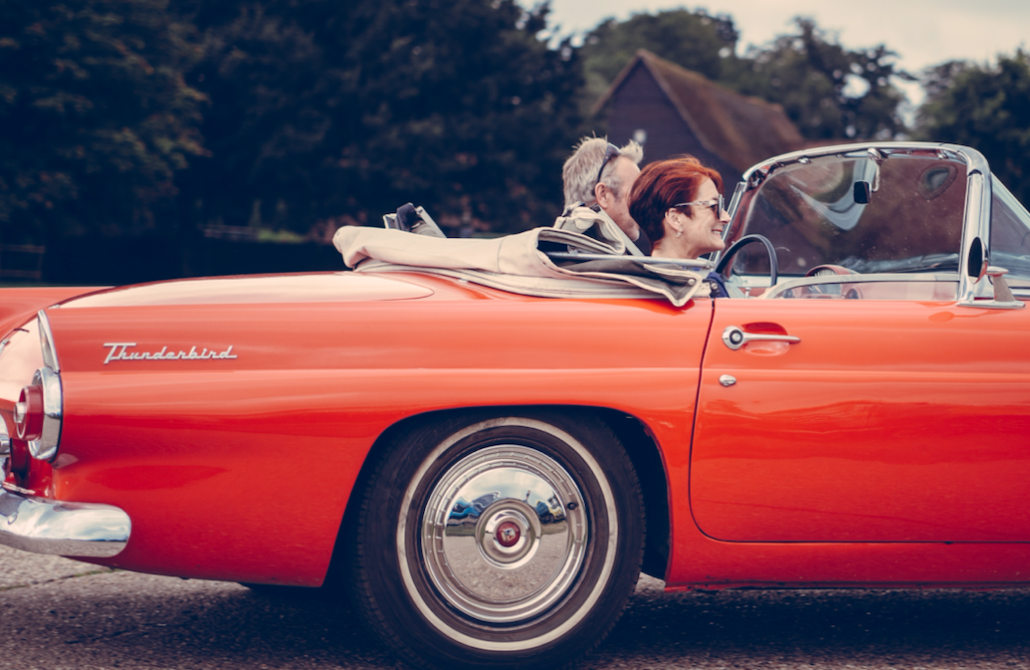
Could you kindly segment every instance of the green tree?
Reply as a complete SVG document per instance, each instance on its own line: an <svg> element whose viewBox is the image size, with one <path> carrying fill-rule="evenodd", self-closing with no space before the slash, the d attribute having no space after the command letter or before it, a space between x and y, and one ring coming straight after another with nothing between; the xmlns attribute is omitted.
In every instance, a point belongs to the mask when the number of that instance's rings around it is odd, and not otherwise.
<svg viewBox="0 0 1030 670"><path fill-rule="evenodd" d="M768 46L750 49L746 55L750 63L749 71L740 71L740 78L735 84L738 90L782 105L804 137L814 140L892 138L905 131L906 127L899 113L899 107L906 97L894 84L894 79L913 80L911 75L895 67L895 53L882 44L868 49L848 50L829 33L819 28L812 19L798 17L795 21L798 32L779 36Z"/></svg>
<svg viewBox="0 0 1030 670"><path fill-rule="evenodd" d="M612 81L640 49L645 48L660 57L702 74L710 79L717 80L723 78L726 59L734 54L739 34L731 17L724 15L711 16L704 10L675 9L652 14L638 13L621 22L609 18L585 35L582 48L585 71L598 75L608 82Z"/></svg>
<svg viewBox="0 0 1030 670"><path fill-rule="evenodd" d="M173 6L187 22L195 22L200 31L204 57L188 75L188 82L204 92L210 102L204 107L202 129L208 153L193 157L189 170L177 175L183 228L196 234L203 225L217 223L240 226L256 223L264 227L287 228L310 221L326 189L319 172L332 169L332 152L326 143L326 134L333 121L333 111L325 99L339 77L327 65L315 36L290 16L289 8L270 3L223 0L173 0Z"/></svg>
<svg viewBox="0 0 1030 670"><path fill-rule="evenodd" d="M1000 55L996 65L978 65L961 62L948 62L924 72L923 81L927 96L917 115L917 136L928 140L952 142L971 146L983 153L990 163L992 170L1024 204L1030 202L1030 54L1019 49L1013 56Z"/></svg>
<svg viewBox="0 0 1030 670"><path fill-rule="evenodd" d="M732 18L727 15L710 15L704 10L674 9L653 14L638 13L621 22L610 17L585 35L581 51L587 85L584 94L586 110L593 105L640 49L647 49L659 57L701 74L714 81L735 81L740 63L735 53L739 34Z"/></svg>
<svg viewBox="0 0 1030 670"><path fill-rule="evenodd" d="M669 61L696 72L735 91L781 104L805 138L819 140L851 138L856 139L893 137L906 130L898 110L905 98L894 82L913 78L894 66L895 54L883 45L867 49L848 50L831 34L819 28L811 18L796 18L796 31L782 35L764 47L751 47L742 57L736 54L739 34L730 15L710 16L703 10L678 9L654 14L637 14L622 23L610 18L586 35L582 51L587 83L584 108L588 110L640 48L644 48Z"/></svg>
<svg viewBox="0 0 1030 670"><path fill-rule="evenodd" d="M548 224L560 206L560 168L579 121L575 96L583 78L576 54L566 41L552 48L546 30L547 5L526 12L513 0L267 0L263 3L223 1L180 6L204 34L205 58L192 79L212 100L203 125L211 156L196 158L183 180L184 212L204 224L216 221L239 224L256 221L304 232L321 219L369 221L409 200L423 205L444 225L475 219L500 231Z"/></svg>
<svg viewBox="0 0 1030 670"><path fill-rule="evenodd" d="M187 166L187 157L204 153L196 129L201 94L185 84L182 74L200 56L189 29L169 14L164 0L0 0L0 240L11 242L44 242L56 235L90 232L139 232L159 226L155 211L174 194L173 173Z"/></svg>

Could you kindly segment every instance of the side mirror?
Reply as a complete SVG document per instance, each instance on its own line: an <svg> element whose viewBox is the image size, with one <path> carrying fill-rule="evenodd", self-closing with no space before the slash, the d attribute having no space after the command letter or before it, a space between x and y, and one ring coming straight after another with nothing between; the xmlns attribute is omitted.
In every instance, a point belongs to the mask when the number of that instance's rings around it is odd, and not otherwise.
<svg viewBox="0 0 1030 670"><path fill-rule="evenodd" d="M977 236L970 245L967 260L967 276L974 277L973 284L977 283L986 275L989 264L989 260L986 255L984 247L981 239Z"/></svg>
<svg viewBox="0 0 1030 670"><path fill-rule="evenodd" d="M856 181L854 184L854 191L853 198L855 203L864 205L869 203L871 199L872 189L870 182L866 181Z"/></svg>

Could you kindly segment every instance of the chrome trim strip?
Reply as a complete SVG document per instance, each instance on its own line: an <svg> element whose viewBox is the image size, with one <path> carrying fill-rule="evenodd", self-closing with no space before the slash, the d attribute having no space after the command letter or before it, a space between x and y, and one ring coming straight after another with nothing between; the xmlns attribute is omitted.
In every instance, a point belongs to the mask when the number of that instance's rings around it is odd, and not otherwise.
<svg viewBox="0 0 1030 670"><path fill-rule="evenodd" d="M38 315L39 331L41 342L42 353L45 365L50 368L56 373L60 373L60 367L52 333L48 318L44 310L39 310Z"/></svg>
<svg viewBox="0 0 1030 670"><path fill-rule="evenodd" d="M933 273L908 274L904 273L883 273L868 275L839 275L800 277L781 282L761 295L755 297L754 299L775 299L779 294L796 287L830 284L851 284L901 282L919 283L924 282L958 283L958 278L955 274Z"/></svg>
<svg viewBox="0 0 1030 670"><path fill-rule="evenodd" d="M131 530L131 522L128 515L117 507L102 504L63 502L26 495L3 488L0 492L0 544L22 550L40 554L86 557L111 557L121 552L127 544Z"/></svg>
<svg viewBox="0 0 1030 670"><path fill-rule="evenodd" d="M42 389L43 405L43 418L41 435L38 439L29 441L28 446L32 456L40 460L49 461L56 457L61 435L63 415L63 391L60 376L47 366L36 371L33 377L32 384L37 385Z"/></svg>

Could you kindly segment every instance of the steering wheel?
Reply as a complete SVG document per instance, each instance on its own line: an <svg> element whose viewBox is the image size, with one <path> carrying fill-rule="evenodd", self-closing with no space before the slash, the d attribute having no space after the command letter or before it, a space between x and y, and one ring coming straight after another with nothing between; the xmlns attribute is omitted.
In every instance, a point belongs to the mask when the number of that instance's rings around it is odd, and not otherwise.
<svg viewBox="0 0 1030 670"><path fill-rule="evenodd" d="M843 283L838 284L817 284L798 287L801 297L841 298L846 299L859 299L863 297L861 291L856 287L850 287ZM813 267L806 272L805 277L847 276L860 274L853 270L839 265L831 264L824 264Z"/></svg>
<svg viewBox="0 0 1030 670"><path fill-rule="evenodd" d="M726 267L740 249L752 243L759 242L764 245L769 258L770 274L770 286L775 286L778 279L778 262L774 246L768 238L758 234L751 234L740 238L729 247L720 259L715 269L716 273L721 274Z"/></svg>

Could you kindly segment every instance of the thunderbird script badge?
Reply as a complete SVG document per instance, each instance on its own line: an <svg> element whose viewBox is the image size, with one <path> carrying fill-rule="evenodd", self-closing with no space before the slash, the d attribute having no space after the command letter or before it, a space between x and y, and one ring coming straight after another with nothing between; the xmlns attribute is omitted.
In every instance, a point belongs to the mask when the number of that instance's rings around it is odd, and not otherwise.
<svg viewBox="0 0 1030 670"><path fill-rule="evenodd" d="M133 342L117 342L115 343L104 343L103 347L109 347L110 349L104 362L105 365L113 361L159 360L163 361L180 360L213 360L236 359L237 355L232 353L233 345L220 352L203 348L198 353L198 347L193 346L187 351L169 351L167 345L159 351L148 352L128 351L138 344Z"/></svg>

